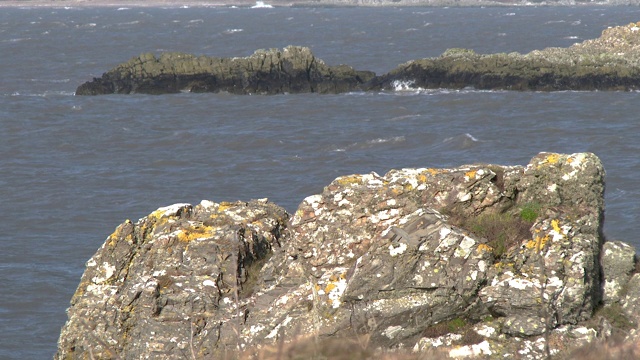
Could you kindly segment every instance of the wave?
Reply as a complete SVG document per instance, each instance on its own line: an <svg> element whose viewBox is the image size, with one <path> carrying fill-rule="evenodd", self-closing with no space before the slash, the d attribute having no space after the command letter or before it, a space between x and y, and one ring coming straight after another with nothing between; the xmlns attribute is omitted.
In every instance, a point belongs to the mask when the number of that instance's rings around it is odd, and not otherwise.
<svg viewBox="0 0 640 360"><path fill-rule="evenodd" d="M380 138L376 138L364 141L365 142L357 142L350 144L345 147L338 147L331 150L333 152L345 152L351 150L356 150L367 149L378 145L387 144L395 144L405 142L406 140L405 136L391 136L393 137Z"/></svg>
<svg viewBox="0 0 640 360"><path fill-rule="evenodd" d="M392 85L394 91L398 92L405 91L410 91L423 90L420 88L414 88L413 85L415 84L415 80L394 80L391 85Z"/></svg>
<svg viewBox="0 0 640 360"><path fill-rule="evenodd" d="M389 119L389 121L400 121L408 119L418 118L422 116L419 114L408 114L410 115L405 115L393 117L394 118Z"/></svg>
<svg viewBox="0 0 640 360"><path fill-rule="evenodd" d="M235 33L244 31L244 29L238 28L234 28L230 29L227 29L221 33L225 34L233 34Z"/></svg>
<svg viewBox="0 0 640 360"><path fill-rule="evenodd" d="M26 41L33 39L29 37L25 37L27 38L14 38L6 40L0 40L0 43L12 43Z"/></svg>
<svg viewBox="0 0 640 360"><path fill-rule="evenodd" d="M46 91L43 93L22 93L17 91L9 94L3 94L3 96L20 97L38 97L59 96L75 96L75 92L63 91Z"/></svg>
<svg viewBox="0 0 640 360"><path fill-rule="evenodd" d="M463 133L465 134L458 135L451 137L445 138L437 147L444 145L444 146L449 147L455 150L466 150L477 146L481 141L481 140L469 133Z"/></svg>
<svg viewBox="0 0 640 360"><path fill-rule="evenodd" d="M66 78L68 79L30 79L31 82L37 82L54 83L66 83L70 82L70 79Z"/></svg>

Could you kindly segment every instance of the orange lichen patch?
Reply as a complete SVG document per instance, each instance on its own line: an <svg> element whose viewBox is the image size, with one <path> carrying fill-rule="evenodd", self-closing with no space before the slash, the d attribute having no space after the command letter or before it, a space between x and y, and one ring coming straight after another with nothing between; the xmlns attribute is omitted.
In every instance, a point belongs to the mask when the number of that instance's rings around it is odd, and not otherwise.
<svg viewBox="0 0 640 360"><path fill-rule="evenodd" d="M420 182L425 183L427 180L427 178L425 174L420 174L419 176L418 174L417 180Z"/></svg>
<svg viewBox="0 0 640 360"><path fill-rule="evenodd" d="M548 241L549 241L550 237L549 235L542 236L536 235L534 239L528 241L525 245L526 248L530 249L534 249L537 251L541 251L545 246Z"/></svg>
<svg viewBox="0 0 640 360"><path fill-rule="evenodd" d="M217 210L218 212L222 212L232 207L233 205L233 203L227 202L221 202L219 205Z"/></svg>
<svg viewBox="0 0 640 360"><path fill-rule="evenodd" d="M425 171L429 172L432 175L436 175L440 173L441 171L439 169L429 168Z"/></svg>
<svg viewBox="0 0 640 360"><path fill-rule="evenodd" d="M116 245L117 241L121 238L122 238L122 234L123 230L126 225L131 225L132 221L128 219L124 221L124 223L117 227L112 234L108 236L106 242L107 242L107 246L112 247ZM131 242L133 241L133 234L129 232L124 238L126 241Z"/></svg>
<svg viewBox="0 0 640 360"><path fill-rule="evenodd" d="M475 170L471 170L465 173L465 180L467 181L471 179L475 179L477 171L477 170L473 169Z"/></svg>
<svg viewBox="0 0 640 360"><path fill-rule="evenodd" d="M477 253L480 253L478 254L485 252L490 252L494 249L492 247L486 244L479 244L477 248L476 249Z"/></svg>
<svg viewBox="0 0 640 360"><path fill-rule="evenodd" d="M331 283L327 284L324 290L325 293L329 293L332 290L337 287L335 283L333 282L329 282Z"/></svg>
<svg viewBox="0 0 640 360"><path fill-rule="evenodd" d="M560 158L560 155L555 153L547 156L544 162L545 163L552 164L557 164Z"/></svg>
<svg viewBox="0 0 640 360"><path fill-rule="evenodd" d="M202 225L198 226L195 226L180 230L176 235L177 239L181 242L190 242L194 240L201 239L212 238L215 234L215 229L211 226L207 226Z"/></svg>

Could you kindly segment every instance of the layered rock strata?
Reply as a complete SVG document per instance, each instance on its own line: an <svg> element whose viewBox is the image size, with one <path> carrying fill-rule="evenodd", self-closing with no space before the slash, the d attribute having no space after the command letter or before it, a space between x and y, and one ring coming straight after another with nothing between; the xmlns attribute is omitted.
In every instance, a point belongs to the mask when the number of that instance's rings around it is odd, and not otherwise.
<svg viewBox="0 0 640 360"><path fill-rule="evenodd" d="M68 311L69 318L61 332L56 359L105 358L223 358L239 352L249 356L307 338L325 341L365 338L377 348L429 353L436 346L450 356L486 356L500 358L514 354L531 359L569 353L574 346L619 334L637 340L638 283L633 249L621 242L605 243L602 234L604 207L604 169L599 159L591 153L565 154L542 153L525 166L468 165L450 169L425 168L393 170L382 176L376 173L338 177L320 194L307 197L293 215L266 200L230 203L203 201L199 205L178 204L157 210L136 222L124 221L90 260Z"/></svg>

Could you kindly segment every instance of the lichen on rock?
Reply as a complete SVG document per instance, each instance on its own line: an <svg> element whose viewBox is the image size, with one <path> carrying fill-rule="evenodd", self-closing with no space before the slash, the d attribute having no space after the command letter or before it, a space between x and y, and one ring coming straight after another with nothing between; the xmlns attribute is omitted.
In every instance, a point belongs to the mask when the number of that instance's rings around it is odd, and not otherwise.
<svg viewBox="0 0 640 360"><path fill-rule="evenodd" d="M202 202L196 206L178 204L158 209L135 223L128 220L119 226L90 260L68 311L69 319L62 330L56 358L218 358L237 351L255 355L267 347L307 338L326 339L366 338L378 348L424 352L437 346L449 356L518 356L525 359L544 358L550 354L570 354L573 345L611 336L618 323L628 328L637 321L639 283L633 249L619 242L605 244L603 262L604 166L593 153L565 154L541 153L524 167L475 164L446 169L421 168L392 170L383 176L375 173L341 176L326 186L322 192L304 199L293 216L265 200L229 203ZM522 222L529 229L495 252L495 238L504 234L475 228L508 219ZM486 222L464 222L459 219L481 217ZM524 220L521 209L536 204Z"/></svg>

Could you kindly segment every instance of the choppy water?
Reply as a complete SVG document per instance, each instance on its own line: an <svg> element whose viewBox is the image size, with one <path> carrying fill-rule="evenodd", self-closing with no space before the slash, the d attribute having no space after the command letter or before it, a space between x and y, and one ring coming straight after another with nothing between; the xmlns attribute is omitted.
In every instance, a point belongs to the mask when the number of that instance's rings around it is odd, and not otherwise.
<svg viewBox="0 0 640 360"><path fill-rule="evenodd" d="M501 8L267 9L0 9L0 249L0 359L50 358L55 351L57 335L66 318L65 311L87 261L117 225L127 218L136 220L161 206L179 202L219 201L268 197L293 212L303 197L319 192L334 178L343 174L377 172L404 167L445 167L477 162L524 165L539 151L573 152L590 151L600 156L607 170L607 213L605 232L610 239L623 239L640 247L636 219L640 212L640 130L638 93L604 92L533 93L461 91L417 91L331 95L235 96L223 94L73 97L74 89L81 83L142 52L180 51L217 56L246 56L258 49L303 44L331 65L344 63L381 74L408 60L438 55L450 47L474 48L477 52L529 51L550 46L564 46L598 36L604 28L640 20L640 9L633 7L591 8Z"/></svg>

